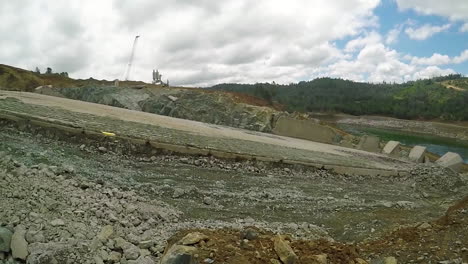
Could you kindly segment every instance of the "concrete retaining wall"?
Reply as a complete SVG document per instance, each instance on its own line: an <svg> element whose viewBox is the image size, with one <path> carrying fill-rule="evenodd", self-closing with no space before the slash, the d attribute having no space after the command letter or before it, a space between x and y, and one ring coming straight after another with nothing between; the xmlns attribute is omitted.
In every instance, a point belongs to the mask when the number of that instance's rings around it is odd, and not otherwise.
<svg viewBox="0 0 468 264"><path fill-rule="evenodd" d="M278 135L299 138L318 142L325 143L334 143L336 138L339 136L332 128L321 125L310 120L300 120L294 119L287 117L280 117L277 121L274 128L272 132Z"/></svg>

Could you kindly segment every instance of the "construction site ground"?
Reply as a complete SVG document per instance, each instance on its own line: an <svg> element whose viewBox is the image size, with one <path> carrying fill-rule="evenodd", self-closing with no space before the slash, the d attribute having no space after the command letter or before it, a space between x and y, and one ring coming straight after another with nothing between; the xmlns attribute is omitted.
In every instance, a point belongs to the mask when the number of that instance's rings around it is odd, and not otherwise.
<svg viewBox="0 0 468 264"><path fill-rule="evenodd" d="M109 222L102 214L97 216L85 210L83 218L78 219L70 216L65 212L77 210L65 200L76 191L78 197L85 197L81 192L98 190L102 187L138 194L138 200L163 204L160 214L177 215L153 225L155 247L163 248L189 232L198 231L206 233L210 242L200 247L197 257L201 261L211 259L218 263L263 263L278 258L272 248L271 240L277 233L290 234L292 248L299 257L299 263L311 263L306 260L317 254L328 254L330 263L350 263L360 258L375 264L386 256L395 256L400 263L462 263L467 261L467 210L464 203L452 208L450 217L437 221L453 205L468 193L467 174L458 174L431 164L418 165L376 154L329 145L171 118L82 102L33 94L0 91L0 152L11 157L0 168L20 176L18 169L35 171L41 168L65 168L67 180L79 183L69 185L56 180L50 182L49 191L60 194L55 202L66 208L59 212L52 210L42 212L46 224L59 217L65 220L66 225L80 221L94 232ZM49 182L45 175L35 174L34 180L23 176L21 181L7 181L8 177L0 178L0 184L12 187L1 189L6 200L0 206L1 223L6 225L29 224L24 202L37 200L35 181ZM247 227L257 228L260 237L246 244L239 233ZM16 184L34 191L8 195ZM163 251L151 248L151 258L155 261L159 260ZM116 219L129 216L117 210ZM101 135L103 131L117 134L113 136ZM354 171L350 173L337 173L340 169ZM359 174L357 169L375 172ZM65 227L49 226L48 231ZM56 238L62 233L56 232L49 236ZM27 205L35 210L34 201ZM99 204L99 200L94 200L89 204ZM114 225L119 225L119 220L113 220ZM130 227L126 232L134 232Z"/></svg>

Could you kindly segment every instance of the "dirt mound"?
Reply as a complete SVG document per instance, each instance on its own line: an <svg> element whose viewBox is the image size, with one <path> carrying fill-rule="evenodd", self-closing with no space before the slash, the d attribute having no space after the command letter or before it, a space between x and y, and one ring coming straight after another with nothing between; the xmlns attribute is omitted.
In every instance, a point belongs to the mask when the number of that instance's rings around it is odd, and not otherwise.
<svg viewBox="0 0 468 264"><path fill-rule="evenodd" d="M252 227L241 230L234 230L230 229L216 230L187 230L180 232L171 239L166 251L166 256L173 246L184 241L186 237L192 237L196 234L201 234L204 239L193 244L196 251L194 258L197 263L223 263L230 264L247 263L252 264L279 263L282 254L275 243L278 240L289 245L292 250L291 254L295 254L297 258L296 262L290 262L294 263L360 263L361 259L356 246L324 240L309 241L301 240L293 240L287 236L283 236L279 235ZM327 259L328 262L313 262L321 258Z"/></svg>
<svg viewBox="0 0 468 264"><path fill-rule="evenodd" d="M348 244L323 239L315 240L297 240L253 227L249 227L242 230L234 230L230 229L214 230L192 229L180 232L169 240L169 245L165 251L165 256L172 254L171 249L183 243L187 237L191 237L195 234L201 234L202 240L188 245L192 247L192 258L199 263L248 263L252 264L273 263L328 263L332 264L353 263L442 263L450 264L465 263L468 259L468 210L465 210L467 198L466 198L450 208L451 216L449 222L437 220L430 222L418 223L412 226L401 227L376 239L370 240L356 244ZM278 248L277 243L278 239L287 245L286 250ZM390 262L394 259L398 262Z"/></svg>
<svg viewBox="0 0 468 264"><path fill-rule="evenodd" d="M451 214L450 221L446 222L445 216L442 221L438 221L419 223L413 226L399 228L389 234L384 236L380 239L363 243L358 246L362 253L366 256L371 258L374 256L391 255L396 257L402 263L466 263L468 259L468 210L464 209L463 210L455 211Z"/></svg>

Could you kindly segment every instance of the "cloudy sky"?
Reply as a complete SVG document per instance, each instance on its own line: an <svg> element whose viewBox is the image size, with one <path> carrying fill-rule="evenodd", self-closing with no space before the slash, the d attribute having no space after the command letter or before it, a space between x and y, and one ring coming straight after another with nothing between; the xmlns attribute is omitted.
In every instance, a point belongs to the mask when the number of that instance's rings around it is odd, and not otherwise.
<svg viewBox="0 0 468 264"><path fill-rule="evenodd" d="M360 81L379 82L383 81L396 82L454 73L468 74L468 0L460 0L234 0L68 0L24 0L2 1L0 7L0 63L33 70L37 66L42 69L49 67L58 72L67 71L73 78L123 79L135 36L140 35L130 79L150 82L152 69L159 69L172 84L191 86L206 86L226 82L240 82L245 83L266 82L289 83L325 76L338 77Z"/></svg>

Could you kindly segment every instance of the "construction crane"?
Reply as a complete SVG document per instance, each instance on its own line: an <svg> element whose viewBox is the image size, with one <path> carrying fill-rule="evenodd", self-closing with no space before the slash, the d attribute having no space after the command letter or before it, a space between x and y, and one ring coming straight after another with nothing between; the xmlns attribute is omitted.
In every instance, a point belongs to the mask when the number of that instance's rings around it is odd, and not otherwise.
<svg viewBox="0 0 468 264"><path fill-rule="evenodd" d="M124 80L128 81L133 61L135 55L136 47L138 40L140 36L136 36L134 40L132 49L129 61L126 72L124 78Z"/></svg>

